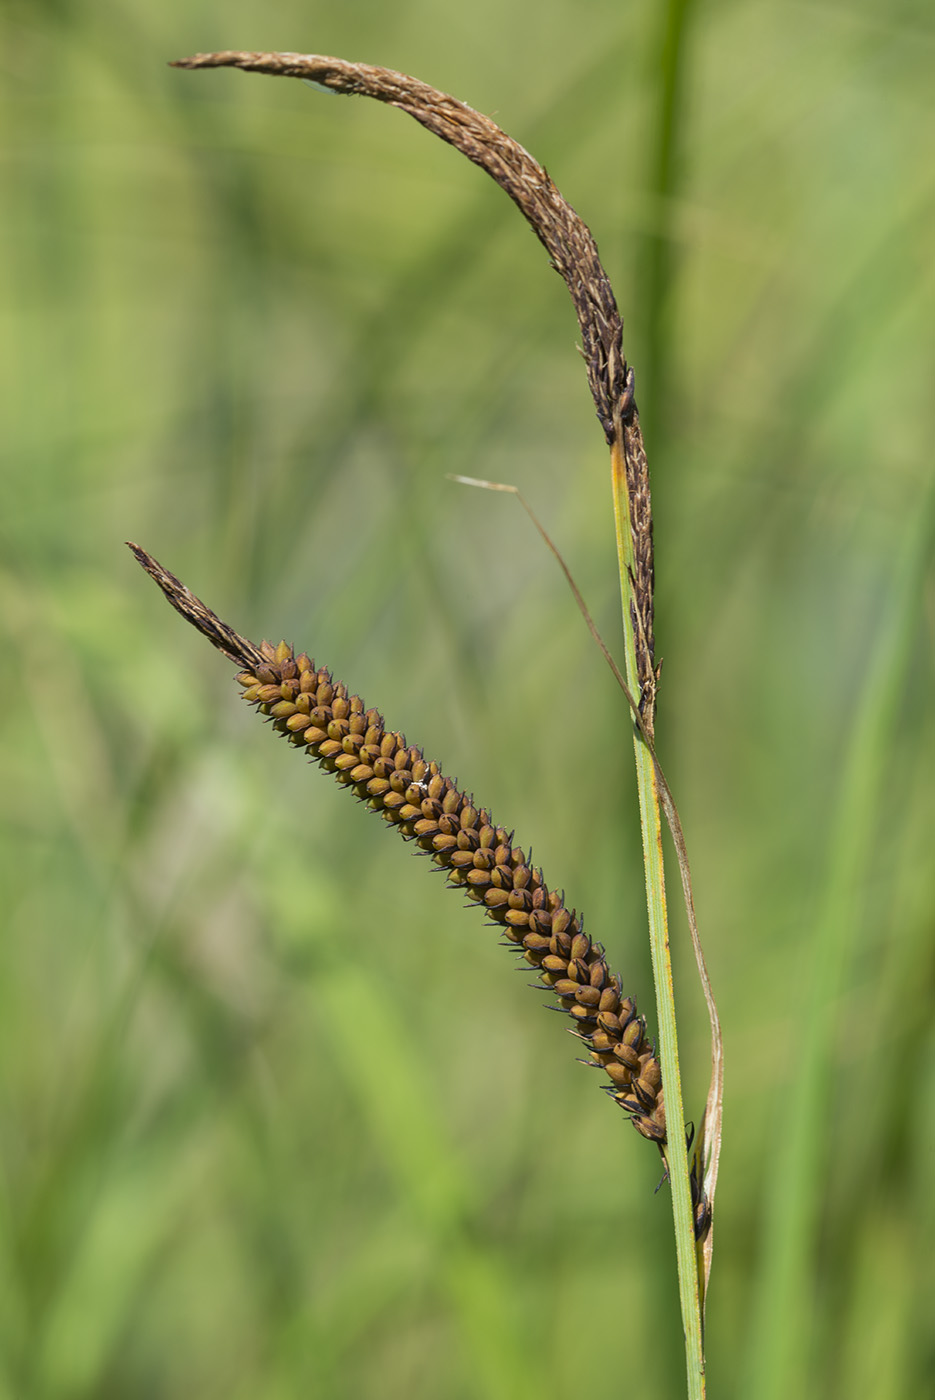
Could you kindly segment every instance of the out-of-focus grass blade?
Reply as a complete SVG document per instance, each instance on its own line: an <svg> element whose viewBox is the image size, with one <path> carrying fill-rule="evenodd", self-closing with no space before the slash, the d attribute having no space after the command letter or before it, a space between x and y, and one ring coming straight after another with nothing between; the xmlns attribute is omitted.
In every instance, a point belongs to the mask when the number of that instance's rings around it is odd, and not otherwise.
<svg viewBox="0 0 935 1400"><path fill-rule="evenodd" d="M930 489L918 512L897 563L888 601L870 650L867 669L858 692L829 848L826 879L816 914L803 1011L797 1019L797 1072L787 1092L787 1109L778 1127L774 1172L762 1245L761 1279L748 1361L748 1393L764 1400L811 1393L808 1378L814 1359L814 1313L821 1196L831 1144L828 1129L835 1061L837 1005L849 959L851 935L860 922L861 873L874 839L890 748L919 624L925 574L931 564L935 524L935 490Z"/></svg>
<svg viewBox="0 0 935 1400"><path fill-rule="evenodd" d="M448 1142L440 1117L432 1110L433 1088L420 1068L419 1056L403 1023L387 1000L373 995L372 979L344 959L316 978L316 999L331 1020L334 1039L342 1044L341 1061L350 1090L370 1125L374 1144L383 1152L403 1198L439 1249L439 1267L464 1341L467 1369L477 1368L481 1393L502 1400L533 1400L547 1391L549 1379L531 1359L514 1311L508 1265L470 1236L469 1222L478 1203L475 1184L470 1181ZM366 1006L367 1034L358 1038L347 1035L348 1005Z"/></svg>

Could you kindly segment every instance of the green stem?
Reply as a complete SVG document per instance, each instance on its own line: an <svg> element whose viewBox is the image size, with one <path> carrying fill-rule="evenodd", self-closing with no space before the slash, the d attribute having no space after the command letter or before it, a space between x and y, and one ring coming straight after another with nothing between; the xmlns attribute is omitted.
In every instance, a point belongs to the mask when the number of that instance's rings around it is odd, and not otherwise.
<svg viewBox="0 0 935 1400"><path fill-rule="evenodd" d="M655 765L645 740L634 724L633 731L642 836L651 953L656 996L660 1060L666 1112L667 1144L665 1151L672 1196L681 1311L685 1341L689 1400L703 1400L705 1389L701 1307L678 1052L674 990L669 942L659 799ZM628 684L633 696L639 696L631 585L635 565L624 457L619 439L612 446L612 478Z"/></svg>
<svg viewBox="0 0 935 1400"><path fill-rule="evenodd" d="M675 202L684 183L685 91L694 0L667 0L656 10L659 29L652 50L652 86L655 96L648 182L654 209L652 228L645 240L642 262L640 321L645 328L645 346L641 356L641 418L655 439L666 429L666 418L659 413L659 405L668 402L667 369L672 360L670 299L676 254Z"/></svg>

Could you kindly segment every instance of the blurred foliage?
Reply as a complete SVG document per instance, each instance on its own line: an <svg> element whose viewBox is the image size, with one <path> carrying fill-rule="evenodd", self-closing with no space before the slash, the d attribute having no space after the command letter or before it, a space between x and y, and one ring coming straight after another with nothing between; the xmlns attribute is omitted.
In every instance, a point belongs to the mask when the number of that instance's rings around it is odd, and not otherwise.
<svg viewBox="0 0 935 1400"><path fill-rule="evenodd" d="M669 1207L654 1154L603 1099L490 932L380 827L250 720L220 659L172 615L121 544L138 538L240 630L306 646L491 806L577 905L652 1018L627 715L554 565L514 502L452 486L451 471L517 482L552 530L609 640L619 631L607 457L575 352L572 306L517 213L485 177L398 113L257 76L176 73L164 61L208 47L314 50L406 69L488 111L539 157L595 231L624 311L655 480L662 759L680 803L727 1041L727 1106L708 1339L712 1396L912 1397L927 1393L933 1369L935 1083L933 581L932 11L924 0L689 4L324 4L115 0L7 0L2 9L3 611L0 1079L0 1397L444 1398L685 1393ZM676 935L687 1111L698 1115L707 1083L705 1022L678 926Z"/></svg>

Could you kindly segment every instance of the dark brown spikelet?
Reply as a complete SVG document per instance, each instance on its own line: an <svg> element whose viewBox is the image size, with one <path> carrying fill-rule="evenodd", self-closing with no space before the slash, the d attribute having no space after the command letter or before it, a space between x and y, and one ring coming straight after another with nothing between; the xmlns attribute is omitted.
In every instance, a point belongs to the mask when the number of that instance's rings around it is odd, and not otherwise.
<svg viewBox="0 0 935 1400"><path fill-rule="evenodd" d="M266 52L225 51L196 55L177 61L173 66L194 70L231 67L272 76L303 79L338 93L370 98L401 110L485 171L515 203L548 253L552 265L565 282L577 314L588 381L598 417L608 444L619 445L625 467L634 556L634 618L642 719L652 736L657 676L654 660L653 590L654 586L652 516L648 467L634 391L634 376L622 348L623 325L611 284L599 258L597 244L589 228L535 158L488 117L450 95L406 74L382 67L320 55Z"/></svg>
<svg viewBox="0 0 935 1400"><path fill-rule="evenodd" d="M610 282L599 259L597 245L589 228L561 194L541 163L491 120L459 100L407 74L371 64L352 62L330 56L290 53L225 51L194 55L177 61L171 66L188 69L232 67L273 76L300 78L337 93L367 97L402 110L487 172L517 205L548 253L553 266L567 284L578 318L589 385L607 442L613 442L618 418L632 415L633 406L622 347L622 322Z"/></svg>
<svg viewBox="0 0 935 1400"><path fill-rule="evenodd" d="M667 1139L660 1067L643 1018L608 967L604 949L586 934L581 915L565 906L564 896L546 886L540 871L513 842L513 833L502 827L400 733L386 729L383 717L303 653L296 655L287 643L257 645L239 636L140 547L130 546L140 563L161 588L173 607L228 657L244 667L237 678L245 698L292 744L306 753L446 871L447 881L480 907L558 999L560 1008L574 1020L574 1033L590 1049L590 1063L603 1068L611 1083L605 1087L643 1136L663 1147Z"/></svg>

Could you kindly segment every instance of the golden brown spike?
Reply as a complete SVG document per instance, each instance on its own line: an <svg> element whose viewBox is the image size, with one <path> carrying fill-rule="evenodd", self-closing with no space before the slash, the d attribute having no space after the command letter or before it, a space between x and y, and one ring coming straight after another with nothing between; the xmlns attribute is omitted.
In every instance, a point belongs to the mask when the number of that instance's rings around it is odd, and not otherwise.
<svg viewBox="0 0 935 1400"><path fill-rule="evenodd" d="M170 604L223 654L244 668L237 677L245 699L272 722L274 728L419 848L446 872L448 882L478 906L559 1000L559 1008L572 1018L576 1035L590 1048L592 1062L605 1070L611 1083L606 1088L642 1134L662 1147L666 1140L664 1103L658 1062L633 999L622 996L619 980L609 969L603 947L586 934L582 917L545 883L540 868L531 865L508 831L400 733L387 729L382 716L303 653L296 655L287 643L255 645L229 628L182 583L138 545L130 546L142 567L157 582Z"/></svg>

